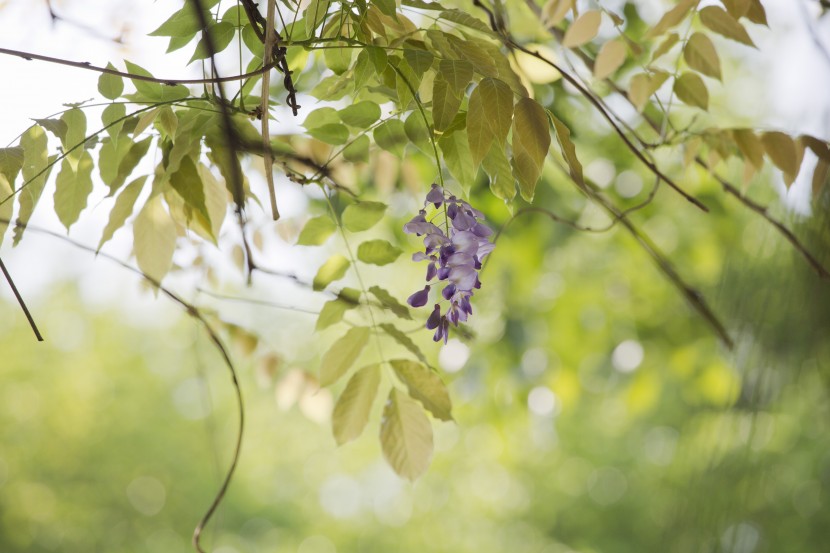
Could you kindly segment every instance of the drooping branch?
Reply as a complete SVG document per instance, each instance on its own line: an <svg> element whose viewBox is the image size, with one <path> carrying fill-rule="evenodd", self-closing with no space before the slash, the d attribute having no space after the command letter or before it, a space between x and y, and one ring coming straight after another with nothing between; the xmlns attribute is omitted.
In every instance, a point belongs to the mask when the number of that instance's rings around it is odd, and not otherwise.
<svg viewBox="0 0 830 553"><path fill-rule="evenodd" d="M38 341L45 341L39 330L27 306L17 288L11 276L1 258L0 259L0 268L23 312ZM8 224L8 221L3 221L4 225Z"/></svg>

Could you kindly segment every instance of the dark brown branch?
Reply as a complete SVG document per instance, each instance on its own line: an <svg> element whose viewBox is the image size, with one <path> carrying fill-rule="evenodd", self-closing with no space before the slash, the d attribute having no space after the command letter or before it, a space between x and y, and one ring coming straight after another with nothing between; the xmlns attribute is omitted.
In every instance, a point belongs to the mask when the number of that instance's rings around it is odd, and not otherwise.
<svg viewBox="0 0 830 553"><path fill-rule="evenodd" d="M38 341L42 342L44 339L41 334L27 306L17 288L11 276L1 258L0 259L0 269L10 286L15 297L36 337ZM8 224L8 221L4 221L4 225Z"/></svg>
<svg viewBox="0 0 830 553"><path fill-rule="evenodd" d="M19 57L29 61L36 60L78 68L127 78L134 80L150 82L170 86L178 85L232 82L246 79L260 75L270 70L278 65L276 61L254 71L242 74L224 77L208 77L193 79L169 79L135 74L93 65L88 62L79 62L32 53L4 48L0 48L0 54Z"/></svg>

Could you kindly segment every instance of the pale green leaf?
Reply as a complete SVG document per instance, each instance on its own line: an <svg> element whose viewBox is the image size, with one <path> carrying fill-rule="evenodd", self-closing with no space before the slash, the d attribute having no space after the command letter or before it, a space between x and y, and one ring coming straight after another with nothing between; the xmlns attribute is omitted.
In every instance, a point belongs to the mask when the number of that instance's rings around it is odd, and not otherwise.
<svg viewBox="0 0 830 553"><path fill-rule="evenodd" d="M575 0L547 0L542 10L544 17L544 23L546 27L554 27L563 21L569 10L571 10L575 4Z"/></svg>
<svg viewBox="0 0 830 553"><path fill-rule="evenodd" d="M175 224L163 206L161 196L157 195L149 199L137 216L133 225L134 243L134 251L139 269L155 283L160 283L172 266L172 260L176 242L176 229Z"/></svg>
<svg viewBox="0 0 830 553"><path fill-rule="evenodd" d="M315 331L323 330L341 321L346 311L356 307L356 304L338 298L329 301L324 304L318 316L315 327Z"/></svg>
<svg viewBox="0 0 830 553"><path fill-rule="evenodd" d="M197 169L196 165L191 157L185 157L181 162L177 171L171 175L169 181L172 188L177 192L184 202L186 219L189 222L197 218L204 229L211 232L212 228L205 198L204 185Z"/></svg>
<svg viewBox="0 0 830 553"><path fill-rule="evenodd" d="M405 146L409 143L405 130L403 122L397 119L391 119L382 123L375 128L373 134L376 144L383 149L392 153L402 158Z"/></svg>
<svg viewBox="0 0 830 553"><path fill-rule="evenodd" d="M763 166L765 149L761 141L753 131L749 129L732 129L732 136L735 142L745 159L749 161L754 166L756 170L760 170Z"/></svg>
<svg viewBox="0 0 830 553"><path fill-rule="evenodd" d="M653 38L660 35L680 23L686 16L693 7L697 6L700 0L681 0L677 5L665 13L654 27L646 34L646 38Z"/></svg>
<svg viewBox="0 0 830 553"><path fill-rule="evenodd" d="M720 60L711 39L703 33L695 32L691 36L683 50L683 56L688 66L701 74L721 80L721 75Z"/></svg>
<svg viewBox="0 0 830 553"><path fill-rule="evenodd" d="M370 101L361 101L343 108L338 112L341 121L350 126L365 129L369 127L379 119L381 115L381 111L380 107L377 103Z"/></svg>
<svg viewBox="0 0 830 553"><path fill-rule="evenodd" d="M746 15L750 8L751 4L751 0L722 0L724 5L731 16L738 19Z"/></svg>
<svg viewBox="0 0 830 553"><path fill-rule="evenodd" d="M342 221L345 228L352 232L359 232L367 230L371 228L381 220L387 208L386 204L379 202L367 201L363 201L348 205L342 215Z"/></svg>
<svg viewBox="0 0 830 553"><path fill-rule="evenodd" d="M308 220L300 233L297 241L297 245L310 246L315 246L323 244L335 231L337 227L330 217L325 215L321 215Z"/></svg>
<svg viewBox="0 0 830 553"><path fill-rule="evenodd" d="M84 113L81 109L75 108L62 113L61 120L66 125L66 131L61 140L64 152L66 153L65 159L70 161L74 166L78 161L84 152L84 143L86 139L86 117Z"/></svg>
<svg viewBox="0 0 830 553"><path fill-rule="evenodd" d="M332 42L323 52L323 58L326 66L330 69L337 75L342 75L351 67L354 50L342 42Z"/></svg>
<svg viewBox="0 0 830 553"><path fill-rule="evenodd" d="M598 79L604 79L613 74L624 63L627 53L627 48L623 42L619 40L612 40L605 43L600 50L596 58L594 65L594 76Z"/></svg>
<svg viewBox="0 0 830 553"><path fill-rule="evenodd" d="M314 37L314 31L323 21L330 6L330 0L311 0L305 13L305 30L308 37Z"/></svg>
<svg viewBox="0 0 830 553"><path fill-rule="evenodd" d="M365 135L360 135L346 145L342 152L343 157L348 161L355 163L356 162L364 162L368 161L370 142L369 138Z"/></svg>
<svg viewBox="0 0 830 553"><path fill-rule="evenodd" d="M413 481L427 470L433 448L432 428L420 405L400 391L392 388L383 412L380 435L381 445L384 456L396 473L403 477Z"/></svg>
<svg viewBox="0 0 830 553"><path fill-rule="evenodd" d="M350 379L335 405L332 416L333 434L338 445L342 445L357 438L363 431L368 421L372 405L376 397L380 381L380 364L374 364L358 370Z"/></svg>
<svg viewBox="0 0 830 553"><path fill-rule="evenodd" d="M422 113L418 110L413 110L404 122L404 129L407 136L412 143L422 151L428 155L433 153L430 140L431 132L425 121Z"/></svg>
<svg viewBox="0 0 830 553"><path fill-rule="evenodd" d="M449 9L439 13L439 18L445 20L464 26L489 35L493 36L493 32L487 24L464 11L457 9Z"/></svg>
<svg viewBox="0 0 830 553"><path fill-rule="evenodd" d="M325 289L329 284L342 278L346 273L350 265L349 260L340 254L336 254L328 259L319 269L313 280L313 290L318 291Z"/></svg>
<svg viewBox="0 0 830 553"><path fill-rule="evenodd" d="M438 144L442 152L445 165L453 176L462 186L466 191L472 186L477 170L477 166L473 164L466 131L455 131L450 134L446 134L439 139Z"/></svg>
<svg viewBox="0 0 830 553"><path fill-rule="evenodd" d="M168 137L175 137L178 125L178 119L176 115L170 107L171 106L164 106L160 108L158 115L157 124L164 135Z"/></svg>
<svg viewBox="0 0 830 553"><path fill-rule="evenodd" d="M88 198L93 189L92 174L94 165L92 157L89 152L84 151L76 163L72 163L67 157L63 160L60 171L56 179L56 185L54 197L54 207L56 215L68 231L71 225L77 221L82 210L86 207Z"/></svg>
<svg viewBox="0 0 830 553"><path fill-rule="evenodd" d="M196 166L204 188L205 201L211 227L204 230L210 230L209 234L215 244L219 236L221 228L227 213L230 196L226 187L219 181L205 164L200 163Z"/></svg>
<svg viewBox="0 0 830 553"><path fill-rule="evenodd" d="M13 184L24 163L24 152L23 148L19 146L5 148L0 148L0 173L6 176L9 183Z"/></svg>
<svg viewBox="0 0 830 553"><path fill-rule="evenodd" d="M750 6L746 14L747 19L754 23L768 26L765 8L764 7L760 0L750 0Z"/></svg>
<svg viewBox="0 0 830 553"><path fill-rule="evenodd" d="M13 213L13 203L10 198L13 193L13 188L5 174L0 171L0 245L2 245L4 235L12 219Z"/></svg>
<svg viewBox="0 0 830 553"><path fill-rule="evenodd" d="M408 65L419 79L423 76L425 72L431 68L435 57L428 51L420 49L404 48L403 52L403 56Z"/></svg>
<svg viewBox="0 0 830 553"><path fill-rule="evenodd" d="M408 336L393 325L389 323L381 323L379 326L391 337L398 343L409 351L425 364L429 364L425 356L417 345Z"/></svg>
<svg viewBox="0 0 830 553"><path fill-rule="evenodd" d="M329 107L323 107L311 111L303 122L304 127L309 130L326 125L340 123L340 118L336 109Z"/></svg>
<svg viewBox="0 0 830 553"><path fill-rule="evenodd" d="M443 132L450 125L458 111L462 103L462 96L456 93L440 72L433 81L433 111L434 127L437 132Z"/></svg>
<svg viewBox="0 0 830 553"><path fill-rule="evenodd" d="M180 85L169 86L158 83L135 79L130 79L136 89L140 99L158 102L163 102L181 99L188 97L190 93L186 86ZM129 73L149 77L153 76L148 71L135 64L125 60L126 69Z"/></svg>
<svg viewBox="0 0 830 553"><path fill-rule="evenodd" d="M308 134L314 138L322 142L333 145L341 145L347 143L349 136L349 131L347 127L339 123L328 124L313 128L308 131Z"/></svg>
<svg viewBox="0 0 830 553"><path fill-rule="evenodd" d="M631 101L639 111L643 111L650 98L660 87L668 77L667 73L660 71L656 71L653 73L641 73L634 75L631 79L629 86L628 96Z"/></svg>
<svg viewBox="0 0 830 553"><path fill-rule="evenodd" d="M352 327L330 347L322 357L320 372L320 386L327 386L339 380L348 370L356 360L368 342L370 335L370 330L366 327Z"/></svg>
<svg viewBox="0 0 830 553"><path fill-rule="evenodd" d="M717 33L725 37L749 46L755 47L754 43L751 39L745 28L731 15L723 9L717 6L707 6L699 11L699 17L704 26Z"/></svg>
<svg viewBox="0 0 830 553"><path fill-rule="evenodd" d="M119 194L116 198L115 203L110 213L108 222L104 230L98 245L97 249L100 250L106 242L110 240L116 231L123 226L126 221L131 215L133 211L135 203L141 192L147 177L148 176L144 175L139 177L126 186Z"/></svg>
<svg viewBox="0 0 830 553"><path fill-rule="evenodd" d="M543 107L530 98L522 98L516 105L514 109L513 130L513 152L514 170L522 197L529 202L533 199L535 188L550 147L551 139L547 116Z"/></svg>
<svg viewBox="0 0 830 553"><path fill-rule="evenodd" d="M40 198L52 168L51 162L55 159L48 156L48 140L44 128L37 126L32 126L21 136L20 145L23 150L23 161L22 166L23 188L18 194L18 204L17 225L14 230L13 245L17 245L22 237L25 228Z"/></svg>
<svg viewBox="0 0 830 553"><path fill-rule="evenodd" d="M576 48L592 40L597 36L601 22L601 12L597 10L588 10L580 15L570 26L566 32L562 41L562 45L567 48Z"/></svg>
<svg viewBox="0 0 830 553"><path fill-rule="evenodd" d="M177 11L156 29L148 34L150 36L181 37L191 37L197 33L200 28L199 19L194 9L190 4L186 4L184 7ZM205 9L205 16L209 19L212 15Z"/></svg>
<svg viewBox="0 0 830 553"><path fill-rule="evenodd" d="M385 240L379 239L365 241L358 246L357 257L361 262L382 266L394 262L401 254L402 250Z"/></svg>
<svg viewBox="0 0 830 553"><path fill-rule="evenodd" d="M432 415L441 420L448 421L453 419L451 412L452 408L450 397L446 387L436 373L420 363L411 360L398 359L389 361L396 374L406 386L410 396L420 402Z"/></svg>
<svg viewBox="0 0 830 553"><path fill-rule="evenodd" d="M397 299L384 289L375 285L370 287L368 291L376 297L385 308L390 310L397 316L410 321L412 318L407 307L399 302Z"/></svg>
<svg viewBox="0 0 830 553"><path fill-rule="evenodd" d="M704 110L708 110L709 95L708 90L703 80L698 74L690 72L683 72L675 81L673 89L678 98L685 103L691 105L696 106Z"/></svg>
<svg viewBox="0 0 830 553"><path fill-rule="evenodd" d="M98 83L98 91L105 98L113 100L117 98L123 93L124 87L123 77L107 73L103 73L99 76ZM111 63L107 63L107 69L116 70L115 66Z"/></svg>
<svg viewBox="0 0 830 553"><path fill-rule="evenodd" d="M680 38L677 33L669 33L655 50L651 58L652 62L656 60L668 52L674 45L678 43Z"/></svg>

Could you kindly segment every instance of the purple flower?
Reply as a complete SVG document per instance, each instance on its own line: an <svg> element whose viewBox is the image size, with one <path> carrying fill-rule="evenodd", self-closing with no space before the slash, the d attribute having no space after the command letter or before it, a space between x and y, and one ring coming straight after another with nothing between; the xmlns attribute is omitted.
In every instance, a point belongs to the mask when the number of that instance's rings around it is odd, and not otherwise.
<svg viewBox="0 0 830 553"><path fill-rule="evenodd" d="M404 226L404 232L423 236L424 251L415 253L412 257L413 261L428 261L426 281L431 283L437 276L438 281L447 281L440 295L450 304L443 315L440 303L436 303L426 323L427 329L435 329L434 340L447 342L450 322L456 326L473 314L470 299L474 290L482 287L477 273L482 267L482 259L494 250L494 246L488 239L494 232L482 222L484 215L466 202L446 193L439 185L433 184L419 213ZM425 306L429 298L430 284L423 289L411 295L407 301L413 307ZM437 209L427 220L427 209L430 205ZM437 218L440 224L443 218L443 228L431 221Z"/></svg>

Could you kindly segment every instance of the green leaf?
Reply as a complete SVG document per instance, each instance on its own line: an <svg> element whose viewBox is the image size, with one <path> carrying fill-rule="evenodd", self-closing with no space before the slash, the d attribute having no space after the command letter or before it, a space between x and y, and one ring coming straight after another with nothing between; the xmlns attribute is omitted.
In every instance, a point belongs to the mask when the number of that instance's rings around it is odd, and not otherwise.
<svg viewBox="0 0 830 553"><path fill-rule="evenodd" d="M391 337L398 343L409 351L425 364L428 365L428 361L418 346L405 334L390 323L381 323L379 326Z"/></svg>
<svg viewBox="0 0 830 553"><path fill-rule="evenodd" d="M65 139L67 128L65 122L60 119L44 118L40 119L33 119L36 123L51 133L56 137L62 141Z"/></svg>
<svg viewBox="0 0 830 553"><path fill-rule="evenodd" d="M338 298L329 301L324 304L318 317L315 327L315 331L323 330L341 321L346 311L347 311L357 306L354 304Z"/></svg>
<svg viewBox="0 0 830 553"><path fill-rule="evenodd" d="M430 139L431 135L431 131L428 127L420 110L413 110L404 122L404 129L408 138L415 146L428 155L432 155L431 143Z"/></svg>
<svg viewBox="0 0 830 553"><path fill-rule="evenodd" d="M77 221L82 210L86 207L88 198L93 189L92 174L94 164L91 153L84 151L75 164L69 158L65 158L61 165L61 170L56 179L56 187L54 195L54 207L56 215L68 231L71 225Z"/></svg>
<svg viewBox="0 0 830 553"><path fill-rule="evenodd" d="M13 188L5 174L0 171L0 203L0 230L0 244L2 246L3 238L9 225L13 215L13 203L10 196L13 194Z"/></svg>
<svg viewBox="0 0 830 553"><path fill-rule="evenodd" d="M345 228L352 232L359 232L367 230L371 228L381 220L387 208L386 204L379 202L367 201L363 201L348 205L342 215L342 221Z"/></svg>
<svg viewBox="0 0 830 553"><path fill-rule="evenodd" d="M153 138L149 136L144 139L131 145L129 141L125 141L129 145L129 149L120 161L115 177L109 184L111 194L121 187L147 153L152 142ZM99 166L101 162L99 157Z"/></svg>
<svg viewBox="0 0 830 553"><path fill-rule="evenodd" d="M371 408L376 396L380 382L380 364L375 364L363 368L356 372L350 379L346 387L338 399L332 415L333 432L337 445L342 445L359 437L368 422Z"/></svg>
<svg viewBox="0 0 830 553"><path fill-rule="evenodd" d="M178 170L170 176L169 183L184 201L185 205L185 214L188 221L197 218L202 218L200 222L203 228L210 232L212 228L205 198L204 185L197 169L196 165L191 157L185 157L181 162Z"/></svg>
<svg viewBox="0 0 830 553"><path fill-rule="evenodd" d="M377 75L383 74L388 64L388 57L385 50L383 48L375 46L369 46L364 50L368 53L369 60L374 68Z"/></svg>
<svg viewBox="0 0 830 553"><path fill-rule="evenodd" d="M620 40L611 40L604 44L597 55L594 65L594 76L598 79L605 79L614 73L624 63L627 53L627 46Z"/></svg>
<svg viewBox="0 0 830 553"><path fill-rule="evenodd" d="M453 420L451 412L452 408L450 397L446 387L436 373L421 364L410 360L399 359L389 361L396 374L406 386L410 396L418 401L431 413L438 419L446 421Z"/></svg>
<svg viewBox="0 0 830 553"><path fill-rule="evenodd" d="M216 243L219 236L222 225L225 219L230 198L228 191L224 184L218 180L208 166L200 162L197 166L197 170L203 184L206 205L209 216L210 228L205 228L207 236Z"/></svg>
<svg viewBox="0 0 830 553"><path fill-rule="evenodd" d="M431 68L435 57L429 52L422 49L404 48L403 52L403 56L408 65L419 80L421 79L425 72Z"/></svg>
<svg viewBox="0 0 830 553"><path fill-rule="evenodd" d="M199 19L192 6L188 2L184 7L177 11L160 26L149 34L149 36L180 37L194 36L200 29ZM211 14L205 9L205 16L209 21Z"/></svg>
<svg viewBox="0 0 830 553"><path fill-rule="evenodd" d="M107 241L109 241L117 230L122 227L133 211L135 203L141 192L148 176L144 175L139 177L126 186L117 197L114 205L110 213L108 222L104 230L96 250L100 250Z"/></svg>
<svg viewBox="0 0 830 553"><path fill-rule="evenodd" d="M397 4L396 4L395 0L372 0L372 4L376 6L384 15L391 17L396 17Z"/></svg>
<svg viewBox="0 0 830 553"><path fill-rule="evenodd" d="M449 9L442 11L439 15L439 19L445 20L465 26L491 36L495 36L490 27L485 23L466 12L458 9Z"/></svg>
<svg viewBox="0 0 830 553"><path fill-rule="evenodd" d="M333 145L341 145L347 143L349 136L349 131L347 127L339 123L328 124L308 130L308 134L314 138L322 142Z"/></svg>
<svg viewBox="0 0 830 553"><path fill-rule="evenodd" d="M404 149L409 142L403 123L397 119L391 119L382 123L376 127L373 133L374 139L377 145L383 149L392 153L401 158L403 157Z"/></svg>
<svg viewBox="0 0 830 553"><path fill-rule="evenodd" d="M18 204L17 225L14 231L13 245L17 245L22 237L25 228L40 198L52 168L50 164L55 159L48 156L48 140L44 128L37 126L33 126L22 135L20 142L23 152L22 174L24 187L18 194Z"/></svg>
<svg viewBox="0 0 830 553"><path fill-rule="evenodd" d="M535 188L550 147L551 139L547 116L543 107L530 98L521 98L514 108L513 131L513 154L514 170L522 197L530 203L533 199Z"/></svg>
<svg viewBox="0 0 830 553"><path fill-rule="evenodd" d="M343 157L348 161L353 162L364 162L368 161L370 141L367 135L360 135L346 145L342 151Z"/></svg>
<svg viewBox="0 0 830 553"><path fill-rule="evenodd" d="M175 137L178 125L178 119L176 115L170 107L171 106L164 106L159 109L157 120L158 126L164 136L169 137Z"/></svg>
<svg viewBox="0 0 830 553"><path fill-rule="evenodd" d="M368 291L376 297L386 309L390 310L397 316L403 319L411 320L412 318L407 307L399 302L397 299L384 289L376 285L370 287Z"/></svg>
<svg viewBox="0 0 830 553"><path fill-rule="evenodd" d="M670 33L661 43L655 50L651 58L652 62L656 60L669 51L674 45L678 43L680 38L677 33Z"/></svg>
<svg viewBox="0 0 830 553"><path fill-rule="evenodd" d="M711 30L725 37L755 48L754 43L745 29L738 20L723 9L717 6L707 6L699 11L699 15L701 22L705 26Z"/></svg>
<svg viewBox="0 0 830 553"><path fill-rule="evenodd" d="M331 124L336 124L340 123L340 118L336 109L329 107L321 107L310 112L303 123L304 127L309 130Z"/></svg>
<svg viewBox="0 0 830 553"><path fill-rule="evenodd" d="M330 69L337 75L343 75L350 68L352 63L353 49L348 47L344 42L332 42L323 52L323 58L326 66Z"/></svg>
<svg viewBox="0 0 830 553"><path fill-rule="evenodd" d="M153 82L145 81L137 79L131 79L141 100L147 100L157 102L164 102L178 100L188 97L190 93L186 86L180 85L168 86ZM148 71L135 64L125 60L126 69L129 73L149 77L153 76Z"/></svg>
<svg viewBox="0 0 830 553"><path fill-rule="evenodd" d="M208 26L208 33L212 40L212 44L216 53L220 53L226 49L232 40L236 32L236 28L231 22L224 21ZM207 42L207 37L203 31L202 37L197 44L193 54L188 63L209 58L211 53L210 53Z"/></svg>
<svg viewBox="0 0 830 553"><path fill-rule="evenodd" d="M698 74L690 72L685 72L676 79L674 85L674 91L679 99L687 104L699 107L707 111L709 98L708 90L703 80Z"/></svg>
<svg viewBox="0 0 830 553"><path fill-rule="evenodd" d="M513 172L504 150L497 145L493 145L483 161L483 168L490 178L490 189L495 196L507 202L511 201L515 197L516 191L516 185Z"/></svg>
<svg viewBox="0 0 830 553"><path fill-rule="evenodd" d="M776 131L766 132L761 135L761 141L766 151L767 155L774 165L782 171L784 177L785 183L788 187L793 183L800 169L800 161L796 142L788 135L784 133Z"/></svg>
<svg viewBox="0 0 830 553"><path fill-rule="evenodd" d="M495 141L503 146L510 129L513 110L513 94L509 87L501 81L493 78L486 78L481 80L470 96L467 118L467 128L470 150L474 167L478 165L490 149L491 144Z"/></svg>
<svg viewBox="0 0 830 553"><path fill-rule="evenodd" d="M313 37L314 30L323 22L330 6L330 0L312 0L305 12L305 25L306 35L309 37Z"/></svg>
<svg viewBox="0 0 830 553"><path fill-rule="evenodd" d="M381 115L381 110L379 105L374 102L366 100L355 103L342 109L338 112L341 121L350 126L364 129L369 127L379 119Z"/></svg>
<svg viewBox="0 0 830 553"><path fill-rule="evenodd" d="M66 127L66 131L61 139L62 145L67 158L73 165L77 163L84 151L84 143L86 139L86 117L84 113L81 109L76 108L64 112L61 117L61 121Z"/></svg>
<svg viewBox="0 0 830 553"><path fill-rule="evenodd" d="M348 370L358 357L368 342L370 335L370 330L366 327L354 327L350 329L329 348L321 360L320 381L320 386L327 386L339 380Z"/></svg>
<svg viewBox="0 0 830 553"><path fill-rule="evenodd" d="M358 248L357 257L361 262L382 266L393 262L403 253L401 249L396 247L387 241L380 239L376 239L361 243Z"/></svg>
<svg viewBox="0 0 830 553"><path fill-rule="evenodd" d="M763 25L768 26L765 8L764 7L760 0L750 0L750 6L746 14L746 16L751 22Z"/></svg>
<svg viewBox="0 0 830 553"><path fill-rule="evenodd" d="M313 280L313 290L318 291L325 289L329 284L342 278L346 273L350 264L349 260L342 255L336 254L328 259L319 269Z"/></svg>
<svg viewBox="0 0 830 553"><path fill-rule="evenodd" d="M315 246L323 244L334 232L337 227L330 217L325 215L321 215L308 220L301 231L297 241L297 245L310 246Z"/></svg>
<svg viewBox="0 0 830 553"><path fill-rule="evenodd" d="M749 9L751 4L751 0L723 0L723 3L730 15L736 19L738 19L746 15Z"/></svg>
<svg viewBox="0 0 830 553"><path fill-rule="evenodd" d="M563 157L568 165L571 176L578 183L583 184L583 173L581 164L577 158L575 146L570 137L570 131L567 126L558 119L550 110L548 113L551 119Z"/></svg>
<svg viewBox="0 0 830 553"><path fill-rule="evenodd" d="M567 48L576 48L592 40L597 36L601 22L601 12L597 10L588 10L580 15L570 26L566 32L562 41L562 45Z"/></svg>
<svg viewBox="0 0 830 553"><path fill-rule="evenodd" d="M721 76L720 60L711 39L703 33L695 32L691 36L683 50L683 55L685 60L689 67L702 74L720 80Z"/></svg>
<svg viewBox="0 0 830 553"><path fill-rule="evenodd" d="M427 470L433 448L432 428L420 405L394 387L390 392L387 403L384 408L380 435L381 445L384 456L396 473L412 482Z"/></svg>
<svg viewBox="0 0 830 553"><path fill-rule="evenodd" d="M108 99L116 99L123 93L124 87L123 78L120 76L106 73L102 73L98 80L98 90L102 96ZM111 63L107 63L107 69L116 70L115 66Z"/></svg>
<svg viewBox="0 0 830 553"><path fill-rule="evenodd" d="M24 151L22 147L16 146L17 147L0 148L0 173L7 177L8 183L13 184L24 163Z"/></svg>
<svg viewBox="0 0 830 553"><path fill-rule="evenodd" d="M399 62L395 76L395 88L399 103L402 109L405 110L415 98L421 81L421 76L416 74L405 60Z"/></svg>
<svg viewBox="0 0 830 553"><path fill-rule="evenodd" d="M438 143L443 154L445 164L449 171L462 186L465 190L469 190L472 185L476 175L477 168L473 163L466 131L457 131L450 134L446 134L439 139Z"/></svg>
<svg viewBox="0 0 830 553"><path fill-rule="evenodd" d="M435 129L440 132L444 131L450 124L460 108L467 86L473 78L473 67L470 62L462 60L441 60L436 77L433 83L433 117L435 124Z"/></svg>
<svg viewBox="0 0 830 553"><path fill-rule="evenodd" d="M134 244L134 251L139 269L153 281L160 283L172 266L172 260L176 242L176 229L175 224L163 206L160 194L150 198L139 213L133 224Z"/></svg>

